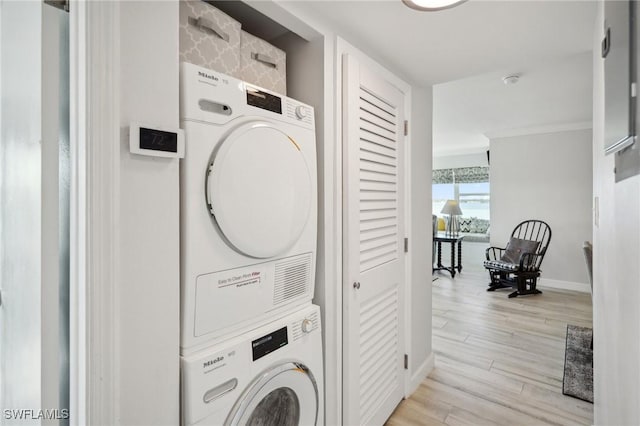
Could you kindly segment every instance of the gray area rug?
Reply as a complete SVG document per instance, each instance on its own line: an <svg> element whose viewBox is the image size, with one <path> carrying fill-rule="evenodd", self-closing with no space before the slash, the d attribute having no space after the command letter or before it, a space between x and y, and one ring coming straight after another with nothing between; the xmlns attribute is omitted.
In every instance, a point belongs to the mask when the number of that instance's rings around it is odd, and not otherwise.
<svg viewBox="0 0 640 426"><path fill-rule="evenodd" d="M593 366L592 361L593 353L591 348L592 334L592 329L590 328L568 325L566 336L565 358L563 382L563 394L593 403Z"/></svg>

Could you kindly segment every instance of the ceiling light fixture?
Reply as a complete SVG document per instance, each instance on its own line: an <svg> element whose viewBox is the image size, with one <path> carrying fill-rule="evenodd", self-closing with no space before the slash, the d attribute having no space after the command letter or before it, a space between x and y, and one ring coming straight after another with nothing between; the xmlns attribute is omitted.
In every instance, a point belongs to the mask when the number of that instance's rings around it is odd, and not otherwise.
<svg viewBox="0 0 640 426"><path fill-rule="evenodd" d="M413 9L423 11L437 11L451 8L463 3L468 0L402 0L405 5Z"/></svg>
<svg viewBox="0 0 640 426"><path fill-rule="evenodd" d="M502 80L505 85L510 85L515 84L519 81L520 77L519 75L509 75L504 77L503 76Z"/></svg>

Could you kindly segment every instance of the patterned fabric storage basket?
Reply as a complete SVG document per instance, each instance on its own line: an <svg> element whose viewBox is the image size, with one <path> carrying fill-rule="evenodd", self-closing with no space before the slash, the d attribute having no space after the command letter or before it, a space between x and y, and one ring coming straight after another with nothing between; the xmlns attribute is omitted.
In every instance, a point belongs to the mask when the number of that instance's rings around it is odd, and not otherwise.
<svg viewBox="0 0 640 426"><path fill-rule="evenodd" d="M180 27L179 40L181 61L192 63L206 68L240 78L240 38L241 24L209 4L202 1L180 1Z"/></svg>
<svg viewBox="0 0 640 426"><path fill-rule="evenodd" d="M240 78L247 82L281 94L286 95L286 53L263 40L243 31L241 33L241 65Z"/></svg>

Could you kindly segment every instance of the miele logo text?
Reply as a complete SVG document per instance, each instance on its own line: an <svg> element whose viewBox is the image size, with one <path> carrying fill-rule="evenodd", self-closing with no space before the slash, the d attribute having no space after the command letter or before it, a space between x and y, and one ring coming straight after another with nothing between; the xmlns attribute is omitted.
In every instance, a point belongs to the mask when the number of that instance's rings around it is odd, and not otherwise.
<svg viewBox="0 0 640 426"><path fill-rule="evenodd" d="M206 368L211 366L223 360L224 360L224 356L220 356L216 358L215 359L206 361L203 363L203 367Z"/></svg>
<svg viewBox="0 0 640 426"><path fill-rule="evenodd" d="M198 74L201 78L202 77L216 81L220 80L215 76L199 71L198 70Z"/></svg>

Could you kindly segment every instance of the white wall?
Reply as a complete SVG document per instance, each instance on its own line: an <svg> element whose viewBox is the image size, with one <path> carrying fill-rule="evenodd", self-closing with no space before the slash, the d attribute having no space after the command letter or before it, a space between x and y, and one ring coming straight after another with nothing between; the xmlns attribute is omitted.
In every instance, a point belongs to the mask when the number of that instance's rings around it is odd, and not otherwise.
<svg viewBox="0 0 640 426"><path fill-rule="evenodd" d="M542 285L549 284L565 285L571 288L589 291L588 280L582 249L583 242L592 239L591 221L592 175L591 130L586 130L571 131L493 139L490 142L491 161L490 172L491 196L491 245L502 247L506 245L515 226L523 220L539 219L548 223L552 231L551 243L542 265Z"/></svg>
<svg viewBox="0 0 640 426"><path fill-rule="evenodd" d="M433 170L452 168L484 166L488 166L486 151L479 153L455 155L443 156L434 156L433 161Z"/></svg>
<svg viewBox="0 0 640 426"><path fill-rule="evenodd" d="M430 261L432 248L431 203L432 196L430 183L432 172L432 106L433 95L432 88L425 89L414 86L412 92L411 143L411 221L410 250L412 254L411 287L411 337L410 369L413 386L420 383L433 366L432 343L432 274Z"/></svg>
<svg viewBox="0 0 640 426"><path fill-rule="evenodd" d="M614 181L614 155L603 156L604 138L604 106L603 61L600 57L600 44L603 37L603 4L601 0L598 5L598 17L595 24L594 49L594 85L593 182L594 196L599 199L599 208L594 219L594 288L593 292L594 326L594 421L596 425L640 425L640 308L640 176L635 176L618 183Z"/></svg>
<svg viewBox="0 0 640 426"><path fill-rule="evenodd" d="M179 214L179 180L177 159L164 159L132 155L128 149L128 126L131 121L174 127L178 126L179 113L178 80L178 1L131 2L120 2L120 85L121 138L120 173L120 270L117 290L119 313L119 384L117 394L120 423L124 425L175 425L179 424Z"/></svg>
<svg viewBox="0 0 640 426"><path fill-rule="evenodd" d="M42 367L46 357L45 349L56 349L43 347L43 327L41 306L41 293L44 274L43 268L44 234L48 231L41 226L48 211L43 209L43 162L47 164L46 148L41 145L43 126L43 92L42 88L43 70L43 2L1 2L0 56L2 60L0 87L1 94L0 165L0 285L3 301L0 311L0 407L5 408L40 408L43 401L42 388L43 382Z"/></svg>

